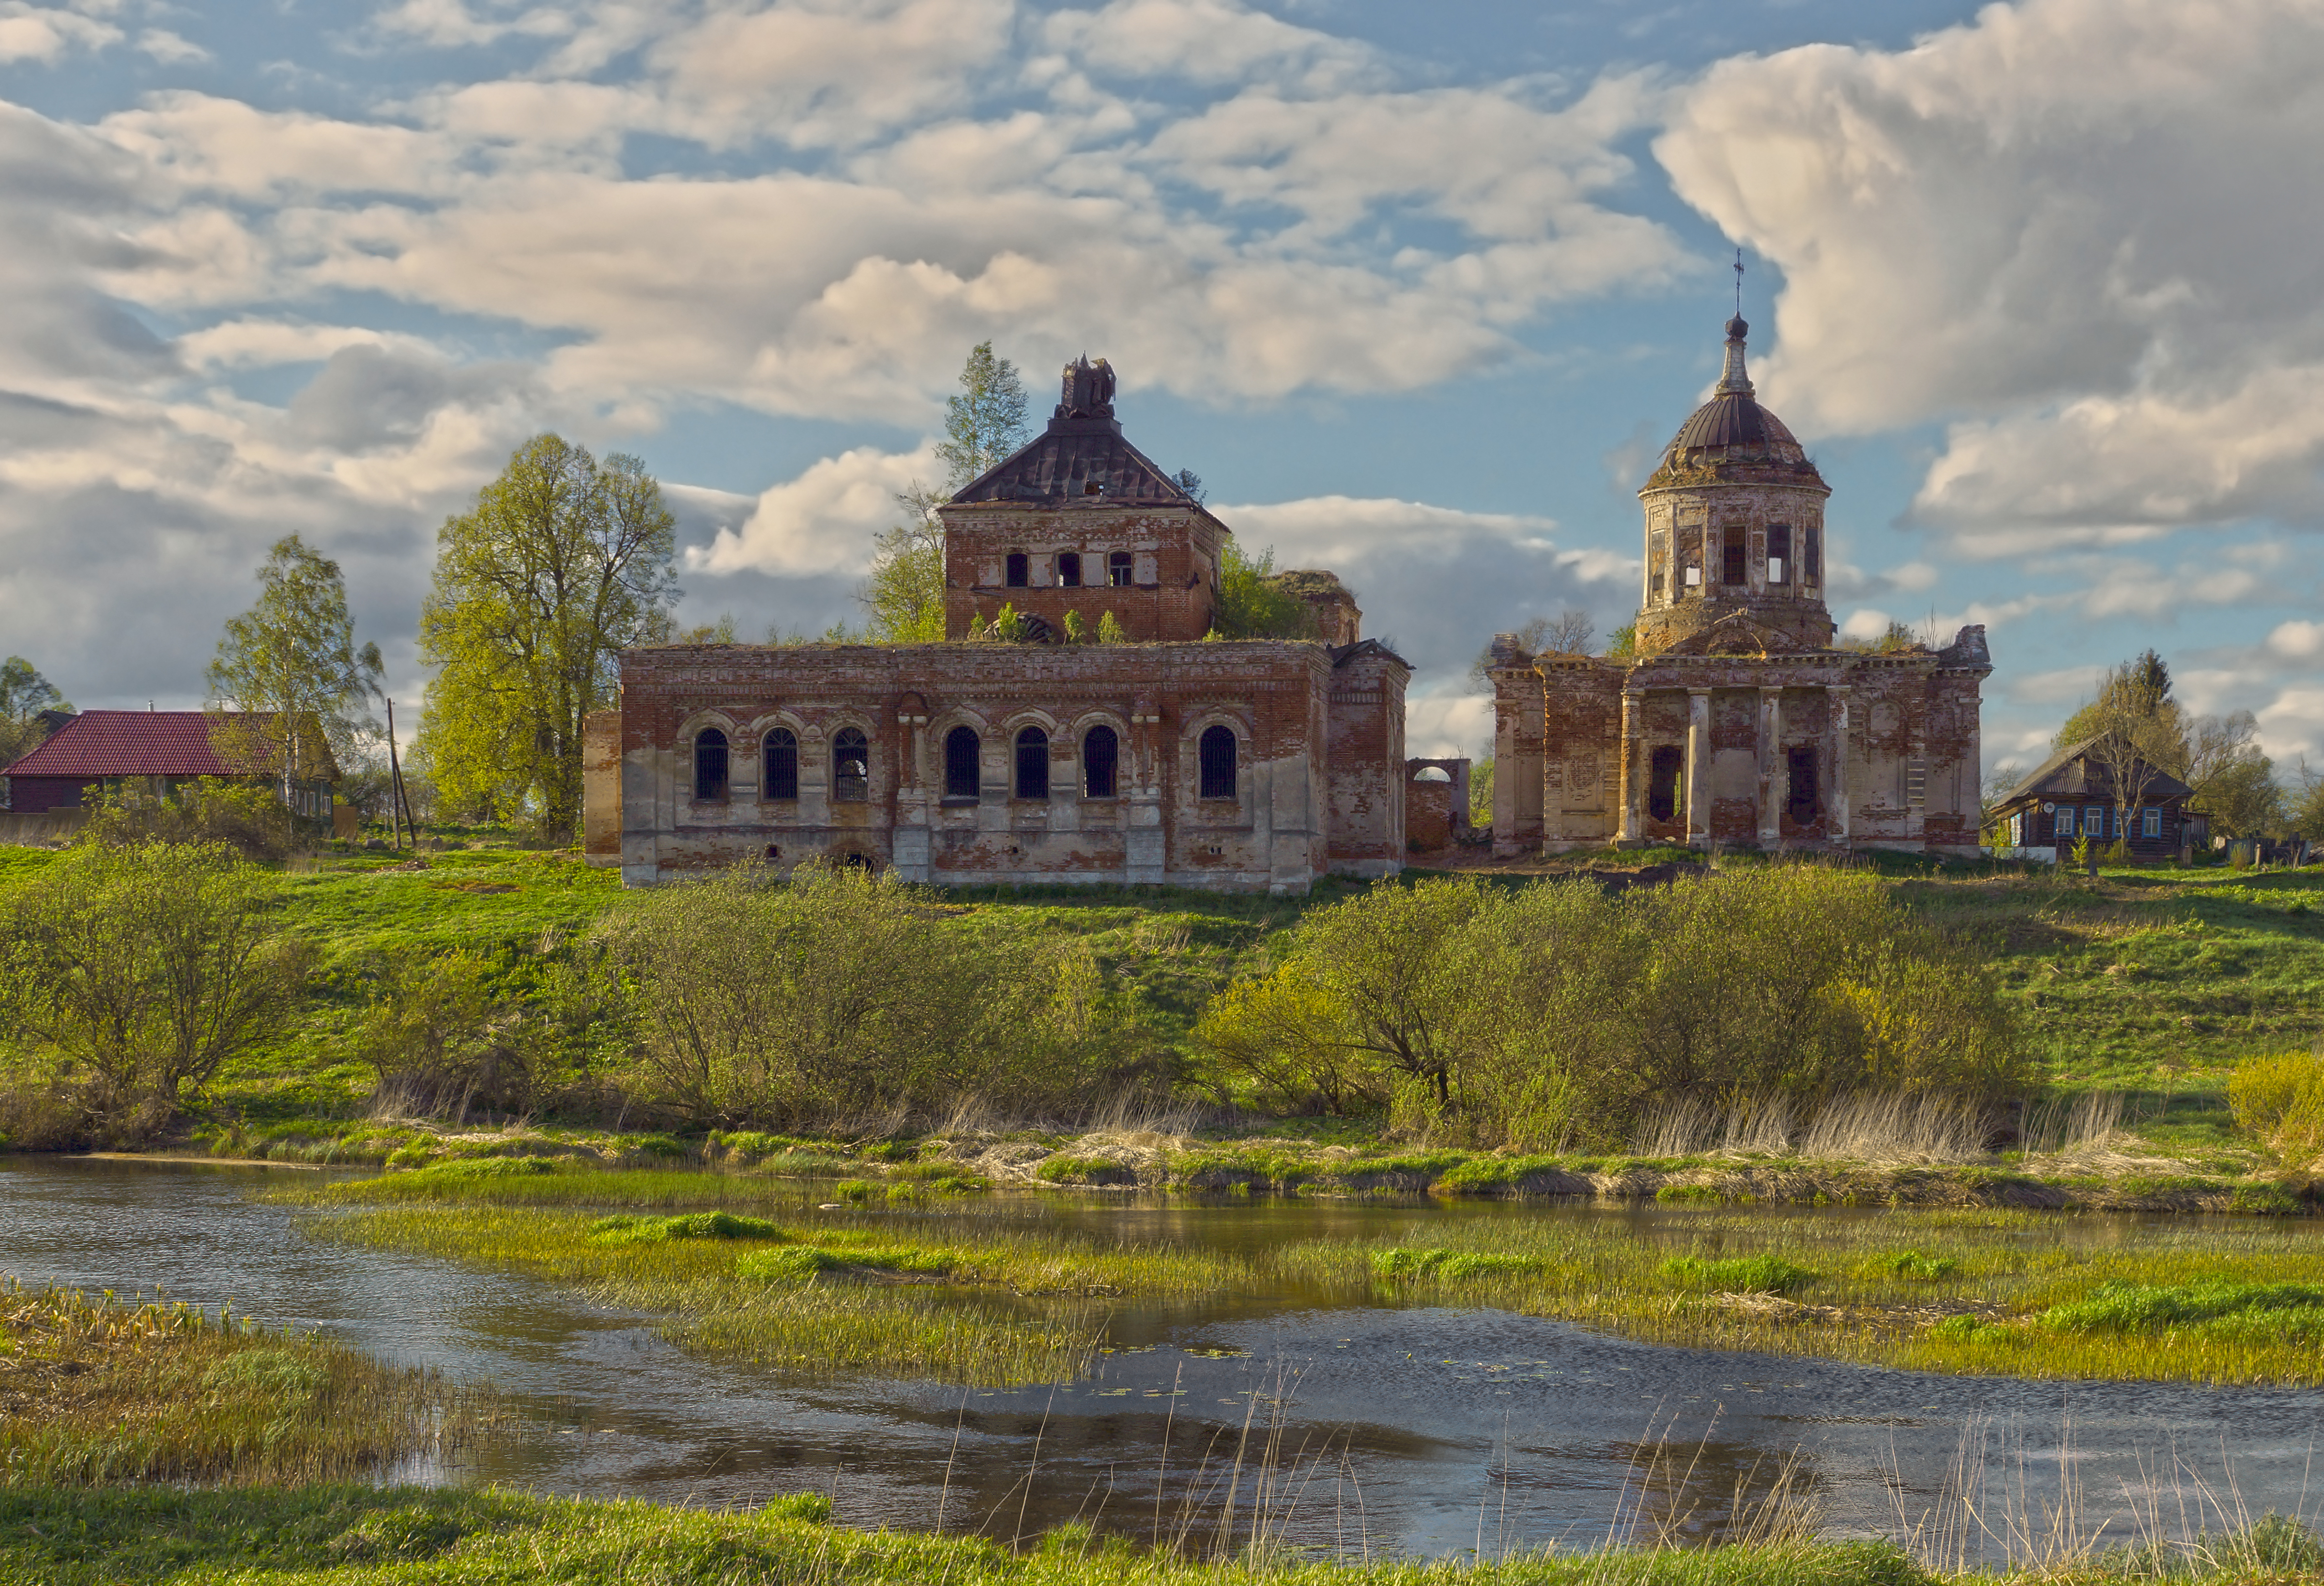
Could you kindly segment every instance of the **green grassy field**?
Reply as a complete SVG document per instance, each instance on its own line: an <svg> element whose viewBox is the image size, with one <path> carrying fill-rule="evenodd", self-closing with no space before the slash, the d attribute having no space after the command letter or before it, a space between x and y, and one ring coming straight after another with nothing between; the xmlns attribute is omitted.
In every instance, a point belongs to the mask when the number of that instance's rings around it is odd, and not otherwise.
<svg viewBox="0 0 2324 1586"><path fill-rule="evenodd" d="M2123 1125L2164 1152L2196 1161L2194 1171L2235 1176L2254 1165L2227 1126L2225 1077L2240 1058L2307 1047L2324 1028L2324 869L2250 875L2216 868L2107 871L2095 881L2052 873L2017 874L1883 855L1873 858L1909 908L1991 945L2046 1083L2060 1093L2104 1090L2124 1097ZM466 950L488 961L496 991L520 998L540 982L545 955L587 931L620 895L613 873L583 867L572 854L479 848L429 854L419 870L384 855L327 858L289 864L278 875L281 923L322 950L312 997L290 1036L235 1059L217 1078L208 1115L193 1120L191 1143L222 1154L257 1155L285 1140L304 1155L375 1162L416 1136L363 1121L372 1074L351 1057L350 1037L379 957ZM1084 937L1116 983L1133 988L1143 1021L1165 1045L1180 1046L1209 994L1264 962L1277 935L1309 910L1355 890L1334 881L1306 899L1221 896L1155 889L981 889L945 893L941 903L969 933ZM542 1138L589 1142L616 1153L657 1148L595 1129L551 1129ZM0 891L50 861L41 850L0 848ZM1286 1139L1358 1140L1366 1130L1299 1122L1279 1130ZM1577 863L1640 862L1664 854L1585 857Z"/></svg>

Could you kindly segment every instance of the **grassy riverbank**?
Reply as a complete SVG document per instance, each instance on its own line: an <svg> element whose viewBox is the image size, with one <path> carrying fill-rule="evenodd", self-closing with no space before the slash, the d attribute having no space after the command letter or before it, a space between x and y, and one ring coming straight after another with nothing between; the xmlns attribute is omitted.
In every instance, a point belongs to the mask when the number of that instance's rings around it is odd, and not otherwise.
<svg viewBox="0 0 2324 1586"><path fill-rule="evenodd" d="M50 1586L159 1586L294 1581L304 1586L851 1586L904 1581L1019 1586L2004 1586L2011 1581L2092 1586L2167 1578L2207 1586L2314 1581L2324 1554L2306 1529L2275 1521L2156 1554L2080 1552L2007 1573L1934 1574L1887 1543L1794 1540L1700 1548L1572 1549L1481 1562L1191 1561L1144 1552L1076 1526L1063 1527L1016 1552L979 1538L853 1529L831 1523L821 1494L780 1500L753 1513L702 1513L641 1503L552 1499L497 1491L321 1487L284 1490L81 1492L44 1489L0 1491L0 1576Z"/></svg>
<svg viewBox="0 0 2324 1586"><path fill-rule="evenodd" d="M799 1185L716 1175L434 1170L335 1186L301 1196L367 1208L308 1224L318 1234L530 1274L667 1318L666 1332L683 1347L809 1369L862 1369L996 1386L1070 1377L1103 1344L1108 1307L1167 1300L1263 1300L1296 1290L1309 1303L1479 1305L1567 1320L1657 1343L1825 1356L1949 1374L2324 1385L2324 1251L2308 1223L2202 1222L2138 1229L2024 1211L1894 1212L1877 1217L1674 1209L1648 1222L1616 1216L1442 1219L1416 1212L1398 1236L1311 1240L1240 1255L1184 1243L1102 1243L1085 1233L1043 1227L1008 1203L970 1199L885 1203L877 1216L815 1203Z"/></svg>
<svg viewBox="0 0 2324 1586"><path fill-rule="evenodd" d="M374 1474L412 1454L448 1452L492 1431L501 1417L490 1391L454 1388L432 1372L389 1367L327 1339L258 1331L226 1314L157 1300L137 1303L55 1288L34 1290L13 1285L0 1295L0 1477L10 1487L48 1483L308 1481Z"/></svg>

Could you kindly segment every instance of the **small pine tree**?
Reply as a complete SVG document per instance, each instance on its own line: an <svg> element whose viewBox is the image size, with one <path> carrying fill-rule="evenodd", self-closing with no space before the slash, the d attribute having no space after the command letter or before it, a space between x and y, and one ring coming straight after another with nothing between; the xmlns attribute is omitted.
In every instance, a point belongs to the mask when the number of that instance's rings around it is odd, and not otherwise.
<svg viewBox="0 0 2324 1586"><path fill-rule="evenodd" d="M1025 636L1022 620L1011 603L1005 603L995 616L989 631L989 636L996 641L1012 642L1021 641Z"/></svg>
<svg viewBox="0 0 2324 1586"><path fill-rule="evenodd" d="M1104 644L1117 644L1129 641L1126 632L1110 609L1102 613L1097 633L1098 642Z"/></svg>
<svg viewBox="0 0 2324 1586"><path fill-rule="evenodd" d="M1086 624L1078 611L1069 610L1065 617L1064 627L1065 641L1071 643L1084 643L1088 641L1089 635Z"/></svg>
<svg viewBox="0 0 2324 1586"><path fill-rule="evenodd" d="M967 638L973 641L983 641L989 637L988 628L984 619L981 613L973 614L968 630Z"/></svg>

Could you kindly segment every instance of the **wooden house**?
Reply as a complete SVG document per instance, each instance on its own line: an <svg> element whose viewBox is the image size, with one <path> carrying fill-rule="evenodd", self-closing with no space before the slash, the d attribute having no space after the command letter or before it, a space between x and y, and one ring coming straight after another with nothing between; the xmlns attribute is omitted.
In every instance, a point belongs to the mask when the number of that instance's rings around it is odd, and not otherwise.
<svg viewBox="0 0 2324 1586"><path fill-rule="evenodd" d="M2142 761L2131 780L2137 785L2135 804L2118 798L2112 772L2099 752L2103 739L2092 738L2057 752L2033 771L1996 805L1990 819L2000 828L1999 852L2066 861L2077 839L2087 835L2093 847L2108 848L2120 840L2133 859L2158 861L2178 856L2185 845L2204 846L2209 840L2207 817L2186 808L2193 791L2182 782Z"/></svg>
<svg viewBox="0 0 2324 1586"><path fill-rule="evenodd" d="M164 797L186 782L203 778L242 779L245 775L219 752L217 729L223 724L247 722L263 734L265 719L235 713L89 710L69 717L37 747L0 771L0 809L21 816L88 807L97 793L132 785ZM307 820L331 821L337 769L326 762L312 775L293 782L287 799L293 813Z"/></svg>

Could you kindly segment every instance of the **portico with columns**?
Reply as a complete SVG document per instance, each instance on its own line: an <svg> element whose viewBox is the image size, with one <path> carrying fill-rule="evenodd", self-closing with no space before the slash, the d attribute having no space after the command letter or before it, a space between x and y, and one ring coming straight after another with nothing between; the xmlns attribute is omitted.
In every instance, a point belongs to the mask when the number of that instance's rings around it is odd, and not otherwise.
<svg viewBox="0 0 2324 1586"><path fill-rule="evenodd" d="M1787 427L1757 402L1746 364L1746 323L1729 320L1720 385L1678 431L1641 490L1645 554L1634 649L1623 657L1529 653L1512 634L1496 635L1489 669L1496 693L1495 852L1506 857L1613 844L1839 849L1870 846L1974 853L1978 848L1980 683L1991 669L1982 626L1963 626L1946 646L1891 639L1876 647L1839 646L1824 597L1824 506L1831 492Z"/></svg>

